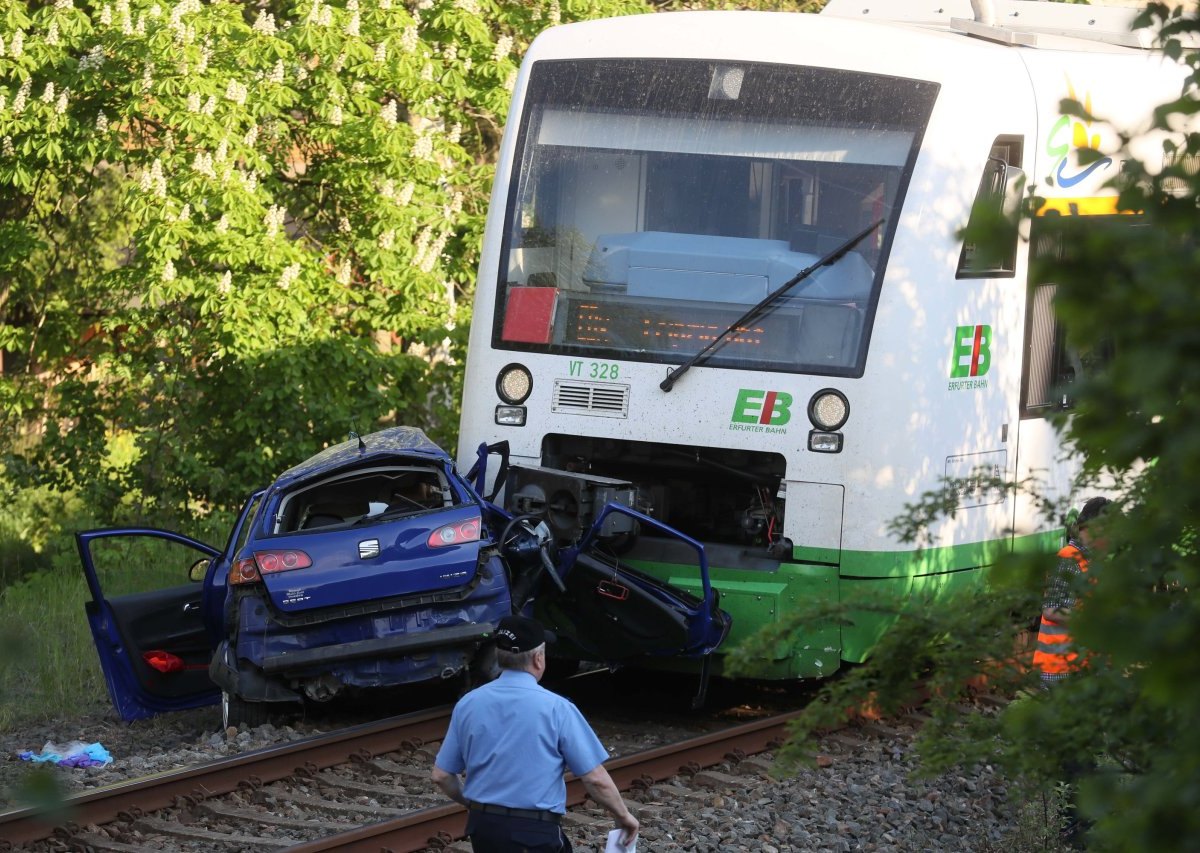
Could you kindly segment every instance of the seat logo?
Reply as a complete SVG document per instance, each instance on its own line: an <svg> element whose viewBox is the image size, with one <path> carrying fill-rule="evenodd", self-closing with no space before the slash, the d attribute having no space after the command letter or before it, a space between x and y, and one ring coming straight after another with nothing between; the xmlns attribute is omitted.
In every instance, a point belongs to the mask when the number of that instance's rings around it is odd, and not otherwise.
<svg viewBox="0 0 1200 853"><path fill-rule="evenodd" d="M378 557L381 552L379 540L375 539L361 541L358 545L359 559L369 559Z"/></svg>

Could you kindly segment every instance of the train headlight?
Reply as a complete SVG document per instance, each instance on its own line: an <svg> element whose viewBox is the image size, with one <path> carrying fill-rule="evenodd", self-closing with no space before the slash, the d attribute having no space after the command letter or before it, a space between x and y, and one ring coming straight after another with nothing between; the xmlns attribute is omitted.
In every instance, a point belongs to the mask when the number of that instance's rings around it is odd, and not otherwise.
<svg viewBox="0 0 1200 853"><path fill-rule="evenodd" d="M512 406L520 405L528 398L532 390L532 377L530 371L521 364L512 363L504 367L498 375L496 385L497 393L504 402Z"/></svg>
<svg viewBox="0 0 1200 853"><path fill-rule="evenodd" d="M835 389L828 388L818 391L811 399L808 406L808 415L813 426L818 430L825 432L835 432L843 426L849 417L849 404L845 395Z"/></svg>
<svg viewBox="0 0 1200 853"><path fill-rule="evenodd" d="M515 406L497 405L495 415L495 424L502 426L522 426L526 425L527 411L525 406Z"/></svg>
<svg viewBox="0 0 1200 853"><path fill-rule="evenodd" d="M809 432L808 447L811 452L834 453L840 453L843 446L843 434L835 432L824 432L813 430Z"/></svg>

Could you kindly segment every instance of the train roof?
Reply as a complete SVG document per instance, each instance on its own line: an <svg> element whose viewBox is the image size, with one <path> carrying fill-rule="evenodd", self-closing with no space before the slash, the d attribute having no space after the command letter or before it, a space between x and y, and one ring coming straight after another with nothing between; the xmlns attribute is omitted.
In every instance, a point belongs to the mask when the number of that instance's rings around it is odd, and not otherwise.
<svg viewBox="0 0 1200 853"><path fill-rule="evenodd" d="M944 31L1014 47L1095 52L1118 52L1124 49L1147 50L1156 47L1154 28L1133 28L1141 9L1131 6L1099 6L1035 0L884 0L830 0L821 12L822 16L911 26Z"/></svg>

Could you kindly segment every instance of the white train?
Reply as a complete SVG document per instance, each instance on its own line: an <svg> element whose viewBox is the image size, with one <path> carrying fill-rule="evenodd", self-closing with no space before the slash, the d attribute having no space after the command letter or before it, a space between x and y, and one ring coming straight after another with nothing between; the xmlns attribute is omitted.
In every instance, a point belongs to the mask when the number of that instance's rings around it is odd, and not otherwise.
<svg viewBox="0 0 1200 853"><path fill-rule="evenodd" d="M1129 223L1107 182L1122 169L1116 130L1138 131L1156 105L1179 95L1185 71L1130 28L1131 10L1033 2L833 2L820 15L728 12L657 14L560 26L537 37L520 70L499 161L478 281L462 411L460 459L469 462L480 442L506 441L521 472L506 490L510 508L547 514L565 544L581 527L566 517L587 514L592 489L618 488L635 507L704 543L721 607L734 617L727 647L806 601L906 600L911 594L978 583L998 553L1018 547L1055 549L1062 534L1027 501L980 484L1037 476L1052 494L1066 494L1072 473L1046 415L1069 405L1069 380L1088 365L1052 316L1053 283L1029 281L1031 252L1070 238L1072 224ZM814 677L862 658L889 620L866 612L851 625L800 632L765 664L771 678ZM675 587L698 590L694 553L628 524L609 532L623 559ZM889 534L889 521L945 478L963 479L955 515L934 525L927 547L917 550ZM974 214L1014 208L1031 186L1048 203L1001 246L965 245L959 235ZM1073 98L1115 126L1062 115L1064 98ZM1138 156L1153 167L1163 160L1161 138L1144 139Z"/></svg>

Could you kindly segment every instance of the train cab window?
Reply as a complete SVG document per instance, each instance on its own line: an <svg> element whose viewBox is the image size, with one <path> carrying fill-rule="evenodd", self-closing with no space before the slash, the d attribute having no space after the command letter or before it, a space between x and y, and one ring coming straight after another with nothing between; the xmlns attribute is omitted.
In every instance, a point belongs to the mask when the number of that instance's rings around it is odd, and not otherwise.
<svg viewBox="0 0 1200 853"><path fill-rule="evenodd" d="M995 140L987 158L965 233L955 278L1014 277L1019 234L1019 207L1025 183L1025 175L1020 167L1022 152L1022 138L1001 136Z"/></svg>

